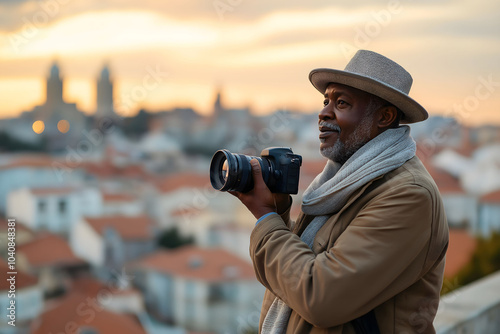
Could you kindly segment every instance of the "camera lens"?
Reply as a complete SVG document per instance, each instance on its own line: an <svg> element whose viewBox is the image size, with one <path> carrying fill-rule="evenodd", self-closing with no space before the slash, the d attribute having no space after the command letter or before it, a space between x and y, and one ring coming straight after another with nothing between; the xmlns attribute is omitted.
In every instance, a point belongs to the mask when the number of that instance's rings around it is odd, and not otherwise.
<svg viewBox="0 0 500 334"><path fill-rule="evenodd" d="M256 158L259 162L262 168L263 177L265 181L269 178L269 163L260 158L241 154L235 154L231 153L227 150L219 150L214 155L211 162L210 171L210 180L213 187L220 191L230 191L228 190L243 192L247 192L253 188L253 181L250 162L251 159Z"/></svg>
<svg viewBox="0 0 500 334"><path fill-rule="evenodd" d="M223 164L221 174L222 172L222 178L225 180L223 181L227 181L228 173L228 164L226 159Z"/></svg>

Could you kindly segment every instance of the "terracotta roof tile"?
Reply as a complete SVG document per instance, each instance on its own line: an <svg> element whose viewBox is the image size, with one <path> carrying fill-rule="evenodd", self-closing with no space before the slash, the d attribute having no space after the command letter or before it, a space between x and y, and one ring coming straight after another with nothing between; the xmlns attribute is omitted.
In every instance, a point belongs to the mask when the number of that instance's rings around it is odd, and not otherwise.
<svg viewBox="0 0 500 334"><path fill-rule="evenodd" d="M104 235L106 228L111 227L117 231L123 239L130 240L144 240L153 239L154 225L150 218L147 215L133 216L113 215L115 216L107 216L96 218L84 217L85 221L100 235Z"/></svg>
<svg viewBox="0 0 500 334"><path fill-rule="evenodd" d="M53 168L53 164L56 160L47 155L37 155L26 155L12 158L9 162L0 166L0 170L4 170L18 168Z"/></svg>
<svg viewBox="0 0 500 334"><path fill-rule="evenodd" d="M161 192L165 193L174 191L183 188L201 188L208 187L212 189L210 182L208 171L206 174L204 174L185 172L183 173L178 173L170 175L163 179L158 182L156 186Z"/></svg>
<svg viewBox="0 0 500 334"><path fill-rule="evenodd" d="M449 234L449 244L446 256L445 272L444 277L451 278L459 272L470 260L475 249L477 245L477 242L474 236L470 235L466 230L456 229L450 229Z"/></svg>
<svg viewBox="0 0 500 334"><path fill-rule="evenodd" d="M46 266L65 266L82 265L86 263L86 262L75 255L74 254L66 240L57 235L46 233L27 243L18 247L17 251L26 257L31 266L37 267Z"/></svg>
<svg viewBox="0 0 500 334"><path fill-rule="evenodd" d="M199 280L211 282L219 282L237 280L255 280L254 270L250 264L225 250L216 248L204 249L193 246L187 246L169 251L158 251L153 254L148 256L140 261L136 266L165 273L171 275L181 277L188 279Z"/></svg>
<svg viewBox="0 0 500 334"><path fill-rule="evenodd" d="M479 200L483 203L491 203L500 205L500 190L496 191L495 191L482 196Z"/></svg>
<svg viewBox="0 0 500 334"><path fill-rule="evenodd" d="M140 294L140 292L134 288L121 289L115 286L109 286L101 282L94 278L90 277L81 277L72 281L72 290L77 291L88 296L97 296L102 290L109 292L114 295L121 295Z"/></svg>
<svg viewBox="0 0 500 334"><path fill-rule="evenodd" d="M107 193L103 192L102 194L104 202L130 202L135 201L135 198L132 196L128 194L118 193Z"/></svg>
<svg viewBox="0 0 500 334"><path fill-rule="evenodd" d="M204 211L203 210L195 207L190 207L186 208L180 208L171 212L171 216L174 217L180 217L194 215L199 214Z"/></svg>
<svg viewBox="0 0 500 334"><path fill-rule="evenodd" d="M51 307L46 307L46 311L41 314L32 324L31 333L35 334L58 333L66 333L68 329L68 324L73 325L71 333L79 333L78 329L89 327L100 333L142 334L147 334L142 327L133 317L109 311L100 307L89 303L88 299L93 297L78 291L74 291L69 293L60 299L52 303Z"/></svg>
<svg viewBox="0 0 500 334"><path fill-rule="evenodd" d="M17 289L21 289L32 286L36 285L38 281L37 278L27 273L20 271L16 268L14 271L17 273L15 283ZM0 257L0 270L2 274L0 281L0 291L8 291L10 288L10 282L5 278L9 278L7 273L12 271L8 266L7 262Z"/></svg>
<svg viewBox="0 0 500 334"><path fill-rule="evenodd" d="M88 174L91 174L99 178L129 177L139 179L146 179L149 175L143 167L143 166L135 164L136 165L128 165L123 167L117 166L113 164L108 161L104 161L99 163L91 162L82 163L82 168L84 168Z"/></svg>
<svg viewBox="0 0 500 334"><path fill-rule="evenodd" d="M434 180L441 194L466 194L465 190L461 186L459 180L454 177L448 173L438 168L433 167L430 163L424 163L425 167L431 176Z"/></svg>
<svg viewBox="0 0 500 334"><path fill-rule="evenodd" d="M72 187L53 188L49 187L46 187L42 188L32 188L30 189L30 193L36 196L53 195L68 194L73 192L77 189Z"/></svg>

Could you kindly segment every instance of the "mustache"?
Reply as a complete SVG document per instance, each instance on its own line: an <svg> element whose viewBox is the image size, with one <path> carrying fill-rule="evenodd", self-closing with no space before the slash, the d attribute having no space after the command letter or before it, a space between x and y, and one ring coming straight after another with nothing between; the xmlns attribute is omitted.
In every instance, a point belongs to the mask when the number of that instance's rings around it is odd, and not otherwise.
<svg viewBox="0 0 500 334"><path fill-rule="evenodd" d="M318 125L320 128L323 127L336 131L340 133L341 130L339 126L335 124L331 124L324 121L320 121L318 124Z"/></svg>

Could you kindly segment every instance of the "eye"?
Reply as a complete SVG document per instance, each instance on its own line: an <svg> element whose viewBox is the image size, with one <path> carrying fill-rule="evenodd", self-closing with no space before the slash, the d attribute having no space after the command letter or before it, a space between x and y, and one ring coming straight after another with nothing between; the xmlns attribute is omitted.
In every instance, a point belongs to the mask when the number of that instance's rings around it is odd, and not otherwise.
<svg viewBox="0 0 500 334"><path fill-rule="evenodd" d="M325 99L323 103L324 106L327 106L329 104L329 100L327 99Z"/></svg>
<svg viewBox="0 0 500 334"><path fill-rule="evenodd" d="M340 99L338 100L337 101L337 106L342 107L344 107L348 105L349 104L345 101Z"/></svg>

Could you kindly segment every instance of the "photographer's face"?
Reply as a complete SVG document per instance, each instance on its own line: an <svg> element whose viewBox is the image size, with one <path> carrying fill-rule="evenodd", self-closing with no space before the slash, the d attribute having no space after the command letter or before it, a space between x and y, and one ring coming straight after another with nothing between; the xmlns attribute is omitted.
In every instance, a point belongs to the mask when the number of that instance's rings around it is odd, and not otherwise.
<svg viewBox="0 0 500 334"><path fill-rule="evenodd" d="M331 83L327 88L325 92L324 107L319 115L320 145L320 153L329 159L343 164L361 147L370 140L376 136L376 126L374 123L374 113L370 107L370 94L351 87L335 83Z"/></svg>

